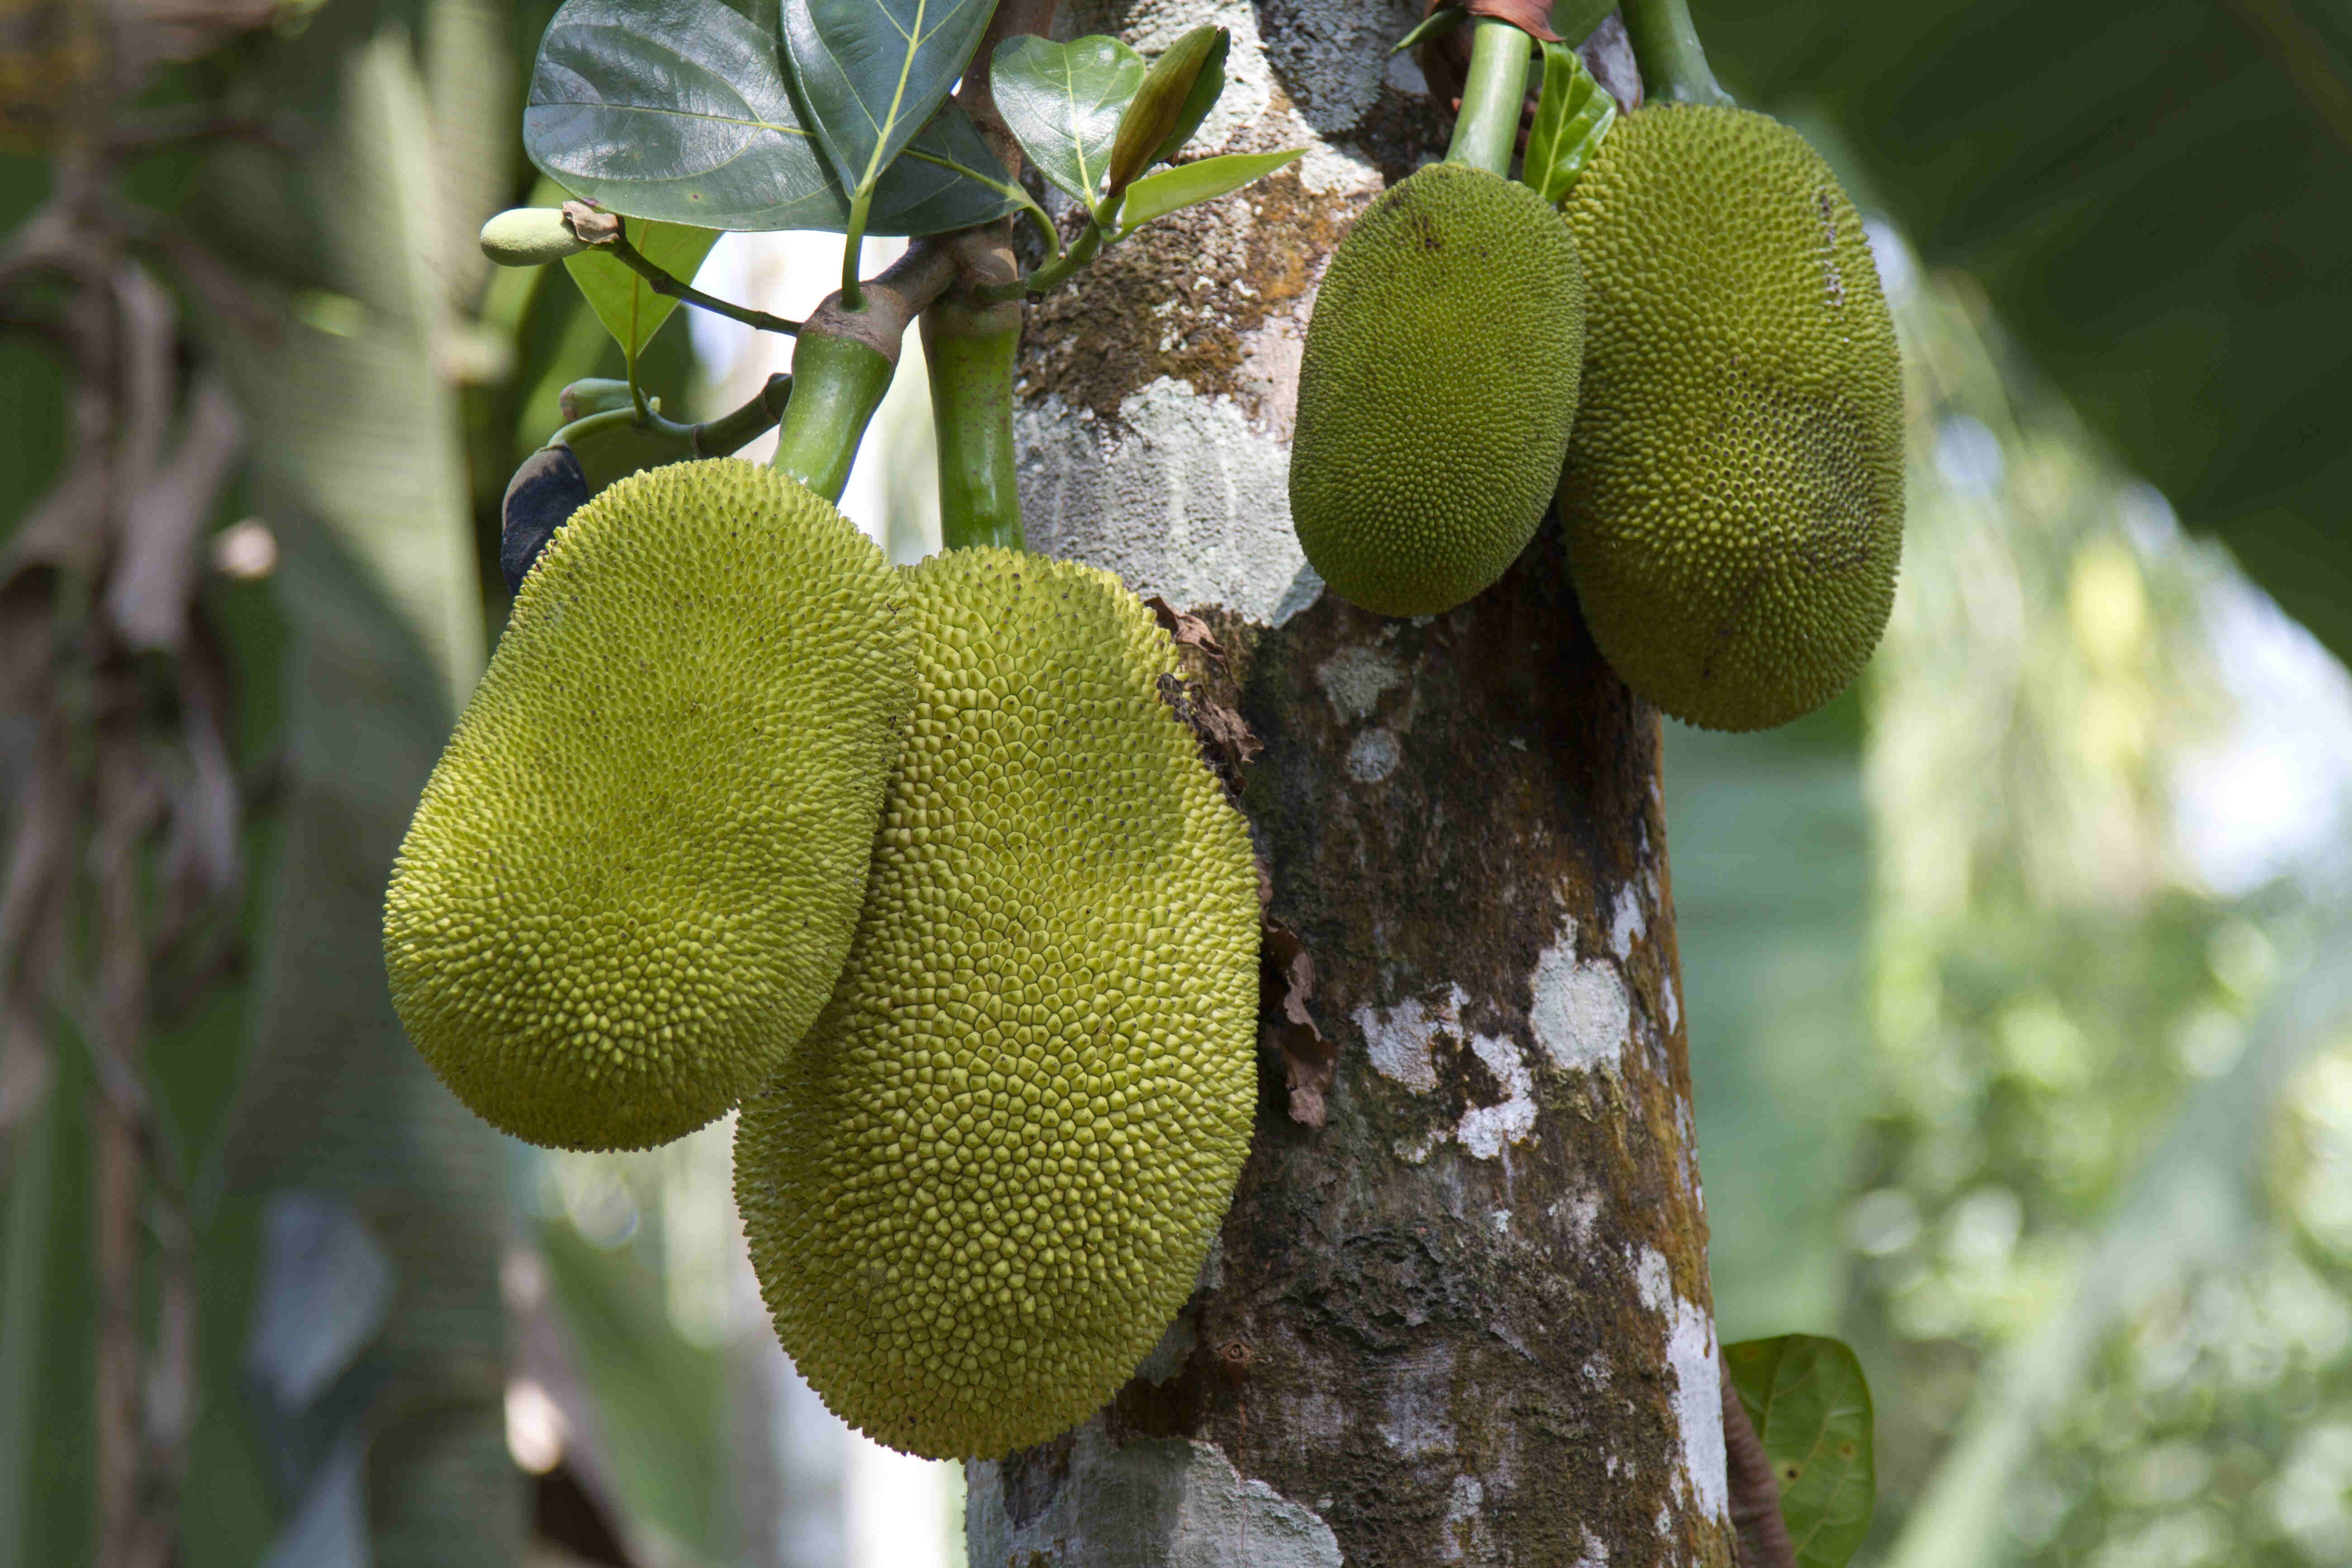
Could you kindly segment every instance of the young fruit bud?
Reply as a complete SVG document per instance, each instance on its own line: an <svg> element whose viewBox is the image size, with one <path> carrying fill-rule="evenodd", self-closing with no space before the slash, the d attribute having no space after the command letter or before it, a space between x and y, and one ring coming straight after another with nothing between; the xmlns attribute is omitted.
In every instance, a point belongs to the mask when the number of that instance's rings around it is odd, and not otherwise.
<svg viewBox="0 0 2352 1568"><path fill-rule="evenodd" d="M562 259L588 248L565 225L562 212L554 208L515 208L494 216L483 226L478 238L483 253L496 264L510 267L535 267Z"/></svg>
<svg viewBox="0 0 2352 1568"><path fill-rule="evenodd" d="M632 473L698 458L691 428L658 420L641 425L625 396L623 406L580 418L560 429L546 447L528 458L512 477L503 500L499 564L509 589L515 592L557 529L589 498Z"/></svg>
<svg viewBox="0 0 2352 1568"><path fill-rule="evenodd" d="M634 403L628 382L621 379L593 377L572 382L560 392L558 400L561 417L567 424L593 416L633 407ZM659 399L651 399L648 404L658 413Z"/></svg>

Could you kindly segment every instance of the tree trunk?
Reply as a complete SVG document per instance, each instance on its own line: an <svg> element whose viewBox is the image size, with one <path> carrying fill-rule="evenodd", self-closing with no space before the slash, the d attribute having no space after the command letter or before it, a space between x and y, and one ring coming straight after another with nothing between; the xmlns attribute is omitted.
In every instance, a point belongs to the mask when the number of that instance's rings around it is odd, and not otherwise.
<svg viewBox="0 0 2352 1568"><path fill-rule="evenodd" d="M1023 353L1023 479L1031 547L1101 564L1207 621L1231 658L1197 662L1206 692L1237 707L1264 742L1242 798L1270 874L1268 994L1256 1138L1234 1205L1183 1318L1108 1410L1064 1438L969 1470L968 1532L973 1565L1732 1563L1717 1374L1659 784L1658 720L1601 661L1578 616L1556 528L1548 527L1504 582L1448 616L1389 621L1322 594L1290 533L1284 478L1298 353L1314 284L1337 237L1378 189L1442 147L1444 126L1412 73L1383 59L1417 12L1314 0L1137 0L1065 19L1066 30L1118 32L1150 54L1203 20L1232 27L1231 85L1199 150L1311 149L1291 172L1149 230L1033 312Z"/></svg>

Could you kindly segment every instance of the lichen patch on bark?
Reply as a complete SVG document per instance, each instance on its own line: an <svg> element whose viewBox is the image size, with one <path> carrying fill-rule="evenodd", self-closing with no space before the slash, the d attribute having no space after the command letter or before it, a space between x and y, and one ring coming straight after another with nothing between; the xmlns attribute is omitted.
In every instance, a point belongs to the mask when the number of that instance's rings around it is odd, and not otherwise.
<svg viewBox="0 0 2352 1568"><path fill-rule="evenodd" d="M1091 414L1049 395L1016 411L1024 534L1030 549L1111 569L1140 595L1160 595L1181 610L1225 609L1266 625L1281 626L1321 594L1322 584L1307 564L1289 523L1286 448L1254 428L1232 399L1199 397L1188 387L1163 379L1123 401L1118 431L1100 430Z"/></svg>

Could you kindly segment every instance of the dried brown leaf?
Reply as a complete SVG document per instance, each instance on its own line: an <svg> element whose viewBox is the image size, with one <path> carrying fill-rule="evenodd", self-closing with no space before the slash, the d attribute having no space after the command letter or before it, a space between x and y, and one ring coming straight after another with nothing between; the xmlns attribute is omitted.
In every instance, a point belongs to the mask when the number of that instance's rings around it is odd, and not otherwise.
<svg viewBox="0 0 2352 1568"><path fill-rule="evenodd" d="M1578 53L1594 78L1625 113L1640 109L1643 100L1643 83L1632 46L1620 15L1612 11L1578 47Z"/></svg>
<svg viewBox="0 0 2352 1568"><path fill-rule="evenodd" d="M1226 651L1216 640L1205 623L1195 616L1176 610L1160 595L1152 595L1143 601L1177 646L1197 647L1222 666L1227 660Z"/></svg>
<svg viewBox="0 0 2352 1568"><path fill-rule="evenodd" d="M1465 8L1475 17L1484 17L1508 22L1540 42L1559 42L1562 39L1549 25L1551 7L1549 0L1467 0Z"/></svg>
<svg viewBox="0 0 2352 1568"><path fill-rule="evenodd" d="M192 395L178 447L133 494L125 510L118 557L106 599L108 614L127 645L133 649L176 651L184 642L198 571L198 538L244 451L243 424L224 383L208 375Z"/></svg>
<svg viewBox="0 0 2352 1568"><path fill-rule="evenodd" d="M1262 1029L1266 1043L1279 1054L1284 1063L1288 1113L1295 1123L1319 1128L1327 1120L1328 1097L1336 1076L1337 1047L1318 1027L1308 1008L1315 984L1312 962L1295 931L1268 917L1262 921L1260 962Z"/></svg>
<svg viewBox="0 0 2352 1568"><path fill-rule="evenodd" d="M1238 802L1244 784L1244 769L1263 750L1263 744L1238 712L1207 694L1199 685L1185 681L1174 674L1164 674L1158 680L1160 694L1178 718L1193 730L1202 759L1223 785L1229 797Z"/></svg>
<svg viewBox="0 0 2352 1568"><path fill-rule="evenodd" d="M622 236L622 221L618 216L600 210L583 202L573 200L563 203L561 210L574 236L583 243L591 245L607 244Z"/></svg>

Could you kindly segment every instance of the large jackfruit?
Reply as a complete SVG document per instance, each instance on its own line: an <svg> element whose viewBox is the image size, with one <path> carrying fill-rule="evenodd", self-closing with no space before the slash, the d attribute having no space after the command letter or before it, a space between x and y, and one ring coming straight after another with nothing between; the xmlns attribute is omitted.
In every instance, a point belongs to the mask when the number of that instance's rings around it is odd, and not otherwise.
<svg viewBox="0 0 2352 1568"><path fill-rule="evenodd" d="M1531 538L1551 497L1579 400L1586 289L1576 247L1549 204L1530 189L1475 168L1447 163L1426 166L1381 195L1355 223L1335 254L1315 303L1304 350L1288 486L1295 530L1308 560L1334 591L1367 609L1397 616L1440 613L1464 602L1502 576Z"/></svg>
<svg viewBox="0 0 2352 1568"><path fill-rule="evenodd" d="M780 1072L744 1102L736 1140L736 1197L779 1340L831 1408L884 1443L929 1457L993 1457L1068 1428L1102 1405L1147 1354L1192 1289L1244 1156L1254 1110L1258 905L1250 838L1158 689L1175 666L1166 637L1115 577L1081 566L991 548L935 556L911 571L920 689L905 754L891 785L855 947L824 1016Z"/></svg>
<svg viewBox="0 0 2352 1568"><path fill-rule="evenodd" d="M558 530L520 588L509 627L425 788L400 852L387 899L384 946L394 1000L411 1037L442 1079L488 1121L530 1142L572 1148L639 1148L675 1138L719 1116L780 1063L818 1015L850 946L882 795L913 699L914 654L902 587L876 548L828 504L764 467L722 458L658 468L614 483Z"/></svg>
<svg viewBox="0 0 2352 1568"><path fill-rule="evenodd" d="M1672 715L1708 728L1749 731L1789 721L1835 696L1867 661L1892 609L1903 519L1902 387L1897 346L1862 222L1825 163L1795 132L1759 114L1719 107L1659 105L1620 119L1563 208L1588 269L1588 353L1580 407L1558 493L1571 570L1585 617L1601 651L1628 686Z"/></svg>

